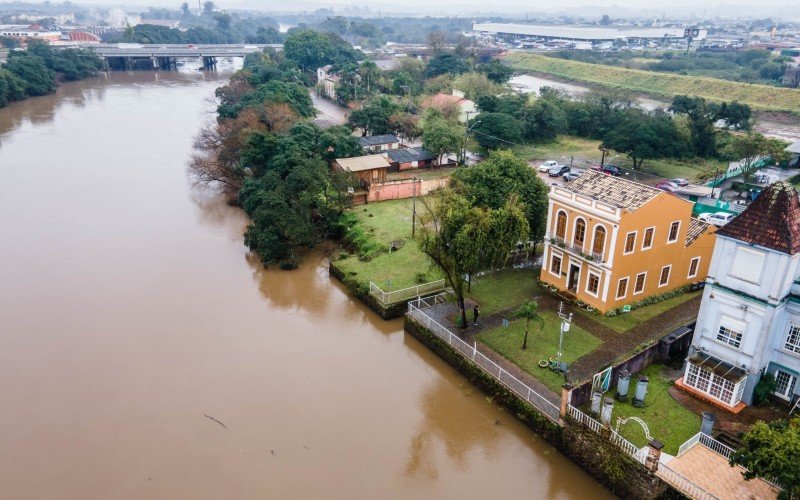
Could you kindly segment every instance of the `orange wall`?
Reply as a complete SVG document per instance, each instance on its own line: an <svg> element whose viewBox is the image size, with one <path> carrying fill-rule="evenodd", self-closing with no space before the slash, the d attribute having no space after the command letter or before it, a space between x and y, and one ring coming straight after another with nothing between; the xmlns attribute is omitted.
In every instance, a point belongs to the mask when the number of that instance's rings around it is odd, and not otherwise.
<svg viewBox="0 0 800 500"><path fill-rule="evenodd" d="M563 289L567 288L571 262L581 267L576 297L603 312L635 302L648 296L661 294L686 284L704 280L707 274L716 236L707 231L686 248L685 241L692 209L691 203L664 192L634 212L622 212L619 224L610 272L605 267L581 257L576 257L552 244L547 245L540 279ZM582 216L588 225L583 248L585 253L591 252L594 229L598 224L606 229L606 241L603 249L606 263L611 255L614 223L602 219L594 214L554 201L548 220L548 233L555 234L557 219L555 214L562 209L568 213L566 243L573 243L576 216ZM589 270L600 275L597 298L593 296L586 290ZM553 252L562 254L561 276L557 277L549 272ZM676 243L667 244L667 237L671 223L677 220L682 221ZM652 249L642 250L644 230L655 225ZM637 232L633 253L624 255L626 235L632 231ZM643 272L647 273L643 293L634 294L636 275ZM660 287L659 280L662 267L672 264L668 285ZM628 277L628 284L625 296L617 301L616 294L619 279ZM690 262L693 257L700 257L697 274L694 278L687 278ZM605 302L602 297L608 280L608 290Z"/></svg>

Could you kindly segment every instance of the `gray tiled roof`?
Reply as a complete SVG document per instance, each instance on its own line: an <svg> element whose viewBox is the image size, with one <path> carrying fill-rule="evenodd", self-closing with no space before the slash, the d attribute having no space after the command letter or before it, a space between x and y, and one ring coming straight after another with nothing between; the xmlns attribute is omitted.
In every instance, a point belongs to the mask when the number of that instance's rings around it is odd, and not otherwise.
<svg viewBox="0 0 800 500"><path fill-rule="evenodd" d="M376 135L360 137L358 139L362 147L367 147L400 142L396 136L389 134L383 135Z"/></svg>
<svg viewBox="0 0 800 500"><path fill-rule="evenodd" d="M437 157L423 148L408 148L406 149L402 149L392 150L387 153L391 161L401 163L409 163L415 161L426 161Z"/></svg>
<svg viewBox="0 0 800 500"><path fill-rule="evenodd" d="M568 184L568 188L572 191L592 198L612 206L630 211L634 211L664 192L653 187L590 170L588 170Z"/></svg>

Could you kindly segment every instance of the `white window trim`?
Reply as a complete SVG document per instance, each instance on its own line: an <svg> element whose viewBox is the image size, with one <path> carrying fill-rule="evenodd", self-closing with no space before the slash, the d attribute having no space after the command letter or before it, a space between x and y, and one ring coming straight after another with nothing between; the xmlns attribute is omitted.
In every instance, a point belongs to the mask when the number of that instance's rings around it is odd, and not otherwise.
<svg viewBox="0 0 800 500"><path fill-rule="evenodd" d="M626 233L625 237L623 241L623 255L628 255L634 253L636 249L636 242L638 235L638 231L632 231L627 233ZM634 236L634 241L632 246L632 250L626 252L628 236L630 236L632 233Z"/></svg>
<svg viewBox="0 0 800 500"><path fill-rule="evenodd" d="M689 267L688 272L689 270L689 274L687 274L687 279L694 278L696 277L699 271L700 261L701 263L701 257L695 257L690 260ZM697 262L697 266L696 266L694 274L691 274L692 262L696 260Z"/></svg>
<svg viewBox="0 0 800 500"><path fill-rule="evenodd" d="M659 273L659 280L658 287L661 288L669 285L669 284L671 277L672 264L665 266L664 265L661 269ZM661 281L664 269L665 269L668 268L669 270L667 277L667 281L666 282L662 284Z"/></svg>
<svg viewBox="0 0 800 500"><path fill-rule="evenodd" d="M635 277L633 285L633 295L638 295L643 293L646 289L647 272L642 272L644 273L638 273ZM637 292L636 289L636 281L637 283L639 275L644 275L643 285L641 290Z"/></svg>
<svg viewBox="0 0 800 500"><path fill-rule="evenodd" d="M800 337L798 337L798 341L797 345L798 349L797 351L790 349L786 346L791 343L789 343L789 336L790 338L792 328L796 328L800 329L800 325L794 323L790 323L789 327L782 345L781 350L786 353L795 357L800 356Z"/></svg>
<svg viewBox="0 0 800 500"><path fill-rule="evenodd" d="M563 253L554 251L551 246L551 251L550 258L548 261L548 271L550 275L556 276L561 280L561 272L560 272L564 265ZM552 261L553 257L557 257L561 260L561 264L559 267L559 274L552 272Z"/></svg>
<svg viewBox="0 0 800 500"><path fill-rule="evenodd" d="M744 344L744 335L747 329L747 323L741 320L722 314L721 313L716 329L713 333L713 340L719 344L737 352L742 351L742 347ZM720 331L723 327L731 331L740 335L739 343L738 347L730 343L719 339Z"/></svg>
<svg viewBox="0 0 800 500"><path fill-rule="evenodd" d="M601 275L588 269L587 274L585 290L588 294L596 298L599 297L600 288ZM597 292L595 293L591 292L589 288L590 279L593 275L597 277L598 283Z"/></svg>
<svg viewBox="0 0 800 500"><path fill-rule="evenodd" d="M628 292L630 285L630 281L629 276L625 276L627 277L620 278L617 282L617 286L615 292L615 299L617 300L626 298L628 294ZM619 283L624 280L626 280L625 294L621 296L617 295L619 291Z"/></svg>
<svg viewBox="0 0 800 500"><path fill-rule="evenodd" d="M642 245L641 250L648 250L653 248L653 246L655 238L655 226L651 226L644 229L643 232ZM652 236L650 241L650 245L646 247L644 246L645 244L646 234L648 230L652 230Z"/></svg>
<svg viewBox="0 0 800 500"><path fill-rule="evenodd" d="M675 243L679 240L682 222L679 220L677 221L672 221L670 224L667 235L668 236L667 243L667 244L671 244ZM676 223L678 224L678 228L676 233L676 237L674 240L670 240L669 237L669 233L670 235L672 225L674 224Z"/></svg>

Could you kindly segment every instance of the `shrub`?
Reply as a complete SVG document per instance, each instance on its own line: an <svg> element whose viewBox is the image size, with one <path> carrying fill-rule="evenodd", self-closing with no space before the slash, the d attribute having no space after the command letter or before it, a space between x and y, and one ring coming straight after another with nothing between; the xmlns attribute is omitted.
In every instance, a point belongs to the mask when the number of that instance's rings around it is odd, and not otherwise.
<svg viewBox="0 0 800 500"><path fill-rule="evenodd" d="M755 387L753 397L755 406L761 406L769 402L771 395L775 392L777 383L775 377L771 374L767 373L762 376Z"/></svg>

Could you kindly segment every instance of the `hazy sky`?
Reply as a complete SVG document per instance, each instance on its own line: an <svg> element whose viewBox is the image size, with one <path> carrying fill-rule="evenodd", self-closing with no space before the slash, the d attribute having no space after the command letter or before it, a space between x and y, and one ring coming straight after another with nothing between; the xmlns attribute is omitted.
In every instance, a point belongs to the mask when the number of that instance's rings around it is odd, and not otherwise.
<svg viewBox="0 0 800 500"><path fill-rule="evenodd" d="M493 13L500 15L565 12L577 15L593 15L597 13L607 13L612 16L629 16L637 13L661 16L662 12L668 17L692 14L697 15L733 17L737 15L764 17L771 16L788 20L800 19L800 0L775 0L753 1L725 0L554 0L496 0L488 2L484 0L372 0L366 2L362 0L214 0L223 9L246 9L270 11L286 11L314 10L321 7L344 8L351 6L361 8L368 5L372 12L414 14L431 14L457 16L470 16L482 13ZM177 8L184 0L73 0L77 4L155 6ZM194 6L198 0L189 0Z"/></svg>

